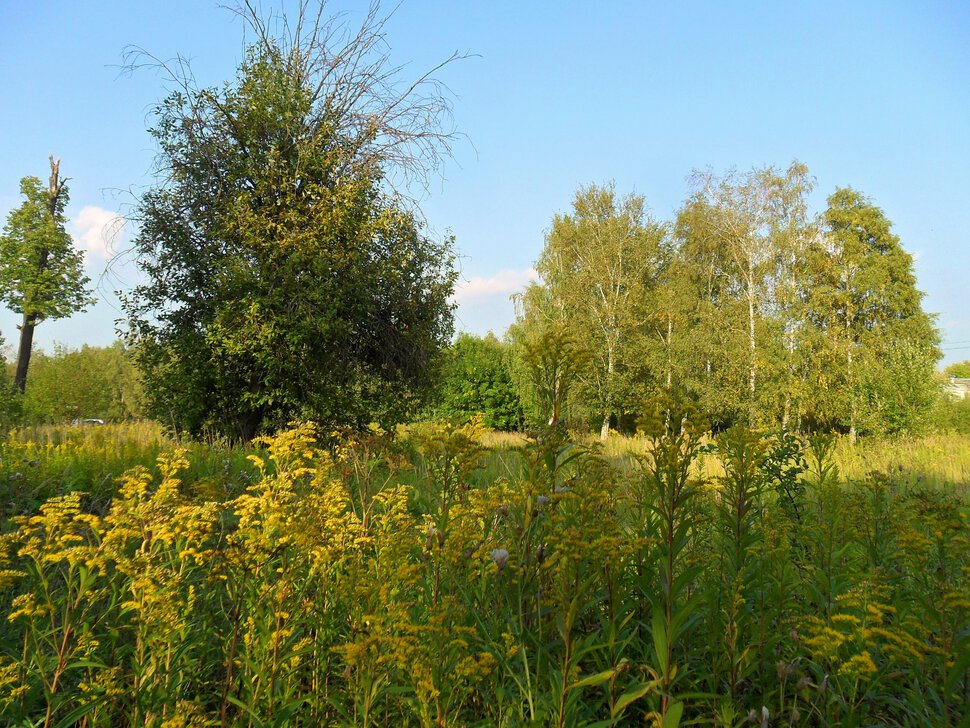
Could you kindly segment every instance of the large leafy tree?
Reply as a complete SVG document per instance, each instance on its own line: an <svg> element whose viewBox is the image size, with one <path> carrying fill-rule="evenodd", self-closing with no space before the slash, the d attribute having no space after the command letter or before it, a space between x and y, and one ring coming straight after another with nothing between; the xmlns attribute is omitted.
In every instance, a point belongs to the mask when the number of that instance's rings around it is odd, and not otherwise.
<svg viewBox="0 0 970 728"><path fill-rule="evenodd" d="M856 190L841 187L828 198L823 233L808 250L809 274L805 281L807 308L817 334L814 355L814 418L819 426L843 428L852 436L861 431L893 433L913 429L927 413L935 396L934 368L939 356L937 332L921 305L923 295L917 288L912 258L903 248L884 212Z"/></svg>
<svg viewBox="0 0 970 728"><path fill-rule="evenodd" d="M90 302L88 288L89 280L83 270L83 258L65 229L66 218L64 213L69 197L65 179L60 174L60 161L50 157L51 172L47 188L35 177L24 177L19 185L25 201L10 213L0 241L0 298L9 309L22 316L14 384L21 393L25 390L35 327L44 320L62 318L84 309Z"/></svg>
<svg viewBox="0 0 970 728"><path fill-rule="evenodd" d="M813 226L807 215L807 196L813 185L806 166L794 161L784 172L768 166L745 173L732 172L720 177L708 172L695 174L696 191L679 213L677 228L683 271L695 291L696 354L689 359L704 368L693 372L693 387L701 392L716 420L743 417L752 422L780 419L787 424L796 382L796 345L801 319L798 282L803 251L813 236Z"/></svg>
<svg viewBox="0 0 970 728"><path fill-rule="evenodd" d="M447 151L450 135L442 126L449 106L425 77L398 90L397 69L389 67L382 46L382 21L372 13L358 31L348 34L319 17L307 17L303 3L292 33L276 38L255 12L243 11L257 38L233 81L219 88L199 88L181 71L172 75L181 85L159 105L153 133L159 144L159 184L142 197L135 249L147 282L135 289L125 304L144 374L149 411L170 425L196 433L208 430L244 439L297 418L310 418L326 425L356 425L401 419L429 388L433 364L452 333L452 241L434 241L425 234L415 209L394 189L431 171Z"/></svg>

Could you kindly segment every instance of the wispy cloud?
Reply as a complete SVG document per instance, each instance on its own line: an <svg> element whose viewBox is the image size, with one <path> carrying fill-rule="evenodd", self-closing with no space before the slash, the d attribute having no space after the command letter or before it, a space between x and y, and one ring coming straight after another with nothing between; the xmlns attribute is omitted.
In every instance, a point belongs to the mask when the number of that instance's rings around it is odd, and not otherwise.
<svg viewBox="0 0 970 728"><path fill-rule="evenodd" d="M89 260L95 256L103 260L110 258L118 248L117 243L122 233L124 223L124 219L116 213L96 206L84 206L73 221L72 228L72 235L84 252Z"/></svg>
<svg viewBox="0 0 970 728"><path fill-rule="evenodd" d="M454 296L454 300L460 304L480 302L501 297L507 297L524 290L529 283L539 279L537 271L533 268L518 270L504 270L488 277L481 277L477 276L461 281L457 284Z"/></svg>

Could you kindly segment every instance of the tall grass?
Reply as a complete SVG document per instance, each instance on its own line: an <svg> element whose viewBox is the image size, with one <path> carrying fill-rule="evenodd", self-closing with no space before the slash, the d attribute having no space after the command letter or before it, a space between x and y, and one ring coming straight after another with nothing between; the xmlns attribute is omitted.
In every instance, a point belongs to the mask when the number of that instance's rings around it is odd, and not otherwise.
<svg viewBox="0 0 970 728"><path fill-rule="evenodd" d="M960 726L970 719L970 525L966 503L935 481L914 479L889 457L866 460L872 476L846 477L846 444L826 437L802 443L738 429L710 438L692 412L667 404L621 464L616 452L551 428L511 448L486 448L489 435L476 426L424 425L393 436L376 428L322 448L305 425L240 452L197 446L182 448L150 429L134 430L133 460L158 452L154 465L135 467L97 499L66 492L13 519L0 541L0 720L11 725L70 726L573 725ZM44 444L17 436L5 443L4 457L19 458L28 446L46 460L33 468L49 474L77 459L105 457L122 432L52 434ZM225 461L248 457L251 483L200 487Z"/></svg>
<svg viewBox="0 0 970 728"><path fill-rule="evenodd" d="M836 437L832 457L846 480L863 480L875 473L891 473L896 481L918 483L954 491L970 500L970 435L952 432L919 437L890 439L860 438L853 444L848 436ZM628 436L611 432L610 437L602 442L588 435L577 435L576 440L586 445L597 445L600 453L620 469L631 469L651 448L650 440L643 434ZM487 431L481 437L481 443L501 457L514 460L514 454L526 447L527 439L522 433ZM725 471L717 453L702 453L693 463L697 474L708 479L722 477Z"/></svg>
<svg viewBox="0 0 970 728"><path fill-rule="evenodd" d="M0 444L0 523L11 516L30 514L49 498L73 492L82 492L85 509L103 514L117 491L117 481L127 471L135 467L153 467L160 455L182 446L191 458L184 486L199 495L211 498L224 498L242 492L256 474L256 470L247 459L248 452L220 443L179 442L167 436L156 422L139 422L98 426L35 426L12 430Z"/></svg>

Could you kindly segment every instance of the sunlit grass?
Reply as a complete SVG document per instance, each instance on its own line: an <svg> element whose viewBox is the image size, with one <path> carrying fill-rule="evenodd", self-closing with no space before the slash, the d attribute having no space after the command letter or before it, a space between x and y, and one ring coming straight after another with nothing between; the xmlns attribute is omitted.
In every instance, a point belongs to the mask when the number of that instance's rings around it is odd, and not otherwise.
<svg viewBox="0 0 970 728"><path fill-rule="evenodd" d="M874 473L882 473L901 483L919 483L955 491L970 499L970 434L945 433L919 437L912 437L887 440L860 438L853 445L847 436L836 437L834 460L844 479L862 481ZM593 447L621 470L627 472L633 468L635 459L648 455L649 440L643 435L621 435L613 431L605 442L592 435L577 436L577 441L586 446ZM486 431L480 441L493 452L492 458L497 462L516 459L528 440L522 433ZM696 476L714 478L724 475L723 465L716 454L702 454L695 461L693 471Z"/></svg>
<svg viewBox="0 0 970 728"><path fill-rule="evenodd" d="M117 490L117 479L133 467L153 467L159 455L181 447L190 454L191 465L185 479L186 487L210 498L225 498L237 493L249 482L255 470L247 458L248 451L217 443L179 442L165 434L161 426L148 420L129 423L79 426L61 425L32 426L13 430L4 441L0 441L0 494L3 518L30 512L49 498L75 491L84 493L86 506L94 510L103 510Z"/></svg>
<svg viewBox="0 0 970 728"><path fill-rule="evenodd" d="M247 449L174 441L149 422L128 426L20 431L3 443L0 482L9 504L0 554L0 720L10 725L392 725L428 727L447 725L751 725L871 725L961 725L967 705L965 652L970 628L970 553L966 505L944 490L966 474L965 438L941 437L893 443L815 443L810 473L774 468L777 441L737 429L718 437L719 458L706 451L711 437L693 431L599 441L553 430L531 439L464 426L421 424L389 436L377 427L320 445L307 425ZM715 488L696 487L694 476L722 475ZM846 473L883 472L856 480L831 467L838 458ZM116 470L137 466L118 481Z"/></svg>

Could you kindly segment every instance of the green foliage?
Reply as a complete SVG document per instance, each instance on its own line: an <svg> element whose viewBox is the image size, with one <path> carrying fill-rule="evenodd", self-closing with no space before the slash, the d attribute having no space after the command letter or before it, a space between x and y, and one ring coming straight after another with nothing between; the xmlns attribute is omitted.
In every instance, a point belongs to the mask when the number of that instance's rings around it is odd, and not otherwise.
<svg viewBox="0 0 970 728"><path fill-rule="evenodd" d="M952 431L970 435L970 397L954 398L944 396L939 398L932 416L932 424L937 428L944 431Z"/></svg>
<svg viewBox="0 0 970 728"><path fill-rule="evenodd" d="M638 195L618 196L612 184L605 186L589 185L578 190L573 200L571 213L554 216L537 268L548 291L547 307L544 311L524 312L526 317L545 318L562 328L585 354L586 363L576 378L576 398L584 415L601 423L602 435L608 434L611 420L631 410L626 404L635 392L633 376L637 369L634 343L641 334L638 313L649 310L651 293L665 230L646 216L644 199ZM543 299L533 297L523 299L526 306L540 304Z"/></svg>
<svg viewBox="0 0 970 728"><path fill-rule="evenodd" d="M933 336L922 341L905 338L895 339L893 348L879 346L880 355L868 361L866 369L861 376L860 389L863 410L859 416L862 431L882 435L917 434L930 427L932 413L941 395L938 379L933 375L938 357Z"/></svg>
<svg viewBox="0 0 970 728"><path fill-rule="evenodd" d="M233 82L215 89L198 89L189 82L158 105L153 133L160 147L158 185L143 196L137 213L141 229L133 244L147 282L134 288L125 305L145 380L148 412L164 423L193 433L214 432L245 440L297 418L310 418L328 427L397 422L412 412L430 387L431 372L452 331L453 242L428 239L415 213L392 191L393 175L421 170L435 162L448 137L436 126L446 107L420 83L398 97L386 58L378 51L380 23L372 15L359 33L349 33L346 48L331 47L328 26L295 22L293 37L273 39L259 19L250 17L260 39L247 54Z"/></svg>
<svg viewBox="0 0 970 728"><path fill-rule="evenodd" d="M695 174L695 193L684 203L671 229L644 217L642 197L617 198L612 187L580 188L570 214L556 216L537 266L543 278L521 296L517 321L509 332L517 357L521 357L521 343L552 324L563 327L590 359L577 378L569 410L588 422L595 419L605 436L610 419L632 411L641 399L684 391L719 431L737 423L802 432L820 430L884 436L919 432L928 427L939 391L932 372L940 354L932 317L923 312L910 254L906 253L883 212L860 193L846 188L833 193L822 216L809 214L808 198L815 184L806 167L795 161L786 170L767 168L741 172ZM528 392L521 389L527 410L535 408Z"/></svg>
<svg viewBox="0 0 970 728"><path fill-rule="evenodd" d="M970 378L970 359L962 362L958 362L951 364L945 368L944 373L947 376L959 378Z"/></svg>
<svg viewBox="0 0 970 728"><path fill-rule="evenodd" d="M26 422L64 422L79 418L95 418L107 421L118 421L140 417L142 393L140 381L129 351L120 342L108 347L83 346L79 351L58 347L51 356L40 352L34 354L32 372L23 401L23 416Z"/></svg>
<svg viewBox="0 0 970 728"><path fill-rule="evenodd" d="M818 424L854 432L896 433L920 428L935 395L934 368L939 355L938 334L921 307L922 294L916 287L912 257L904 251L883 212L855 190L842 187L830 196L825 214L826 236L809 249L810 268L806 283L808 315L821 336L815 336L816 356L808 374L816 392L812 417Z"/></svg>
<svg viewBox="0 0 970 728"><path fill-rule="evenodd" d="M158 439L157 464L130 470L103 499L65 492L7 523L0 547L0 719L9 724L170 725L653 725L961 725L966 721L970 622L970 524L965 497L880 472L849 481L835 464L837 439L819 436L806 446L789 436L767 436L737 426L710 441L696 407L666 398L645 418L641 469L624 477L592 448L577 447L555 426L524 445L521 468L507 478L480 472L486 458L479 424L429 426L396 440L376 426L321 450L313 426L301 425L250 449L249 488L213 489L211 464L230 452L195 447L188 453ZM2 456L5 463L36 453L38 470L52 471L89 450L104 458L125 448L109 428L91 428L49 447L23 440ZM702 453L717 454L723 473L710 479L696 466Z"/></svg>
<svg viewBox="0 0 970 728"><path fill-rule="evenodd" d="M19 393L14 389L11 375L4 356L4 341L0 335L0 440L5 435L8 428L19 418L20 408L20 400Z"/></svg>
<svg viewBox="0 0 970 728"><path fill-rule="evenodd" d="M525 371L532 400L537 404L538 414L548 427L555 427L563 422L574 385L587 360L587 353L578 346L574 338L560 327L551 327L538 332L532 332L532 337L521 342L521 360Z"/></svg>
<svg viewBox="0 0 970 728"><path fill-rule="evenodd" d="M21 206L11 211L0 239L0 300L12 311L30 317L38 323L46 319L59 319L83 309L92 302L86 289L90 279L83 273L83 256L73 245L71 237L65 230L64 210L68 201L67 188L62 188L54 202L53 215L50 208L51 196L37 177L24 177L20 183L20 190L25 199Z"/></svg>
<svg viewBox="0 0 970 728"><path fill-rule="evenodd" d="M485 427L502 430L520 429L522 422L522 407L511 378L509 350L490 333L484 339L462 333L446 352L439 377L438 404L435 411L439 417L466 422L480 413Z"/></svg>

